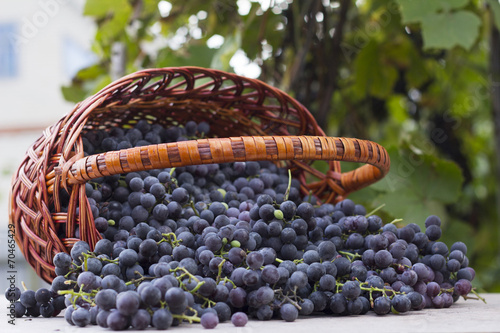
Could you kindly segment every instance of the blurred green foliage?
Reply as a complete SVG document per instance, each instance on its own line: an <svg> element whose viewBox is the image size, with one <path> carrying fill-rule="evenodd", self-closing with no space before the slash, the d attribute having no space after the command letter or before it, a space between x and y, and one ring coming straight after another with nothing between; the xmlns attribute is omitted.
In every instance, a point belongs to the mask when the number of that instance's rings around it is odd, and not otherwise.
<svg viewBox="0 0 500 333"><path fill-rule="evenodd" d="M94 19L98 27L93 48L100 61L78 72L70 85L62 88L65 98L76 103L113 81L112 70L115 44L123 45L123 75L144 68L191 65L221 69L255 77L284 90L299 100L312 112L327 134L368 139L378 142L388 149L393 164L390 173L383 181L349 196L371 209L385 203L383 214L386 219L403 218L403 223L415 222L422 226L426 216L433 214L442 217L445 242L463 241L468 245L471 264L478 272L476 286L491 292L500 290L500 232L498 196L499 180L495 172L497 160L495 155L493 114L490 100L489 43L490 29L500 26L500 3L496 0L300 0L182 0L86 0L84 14Z"/></svg>

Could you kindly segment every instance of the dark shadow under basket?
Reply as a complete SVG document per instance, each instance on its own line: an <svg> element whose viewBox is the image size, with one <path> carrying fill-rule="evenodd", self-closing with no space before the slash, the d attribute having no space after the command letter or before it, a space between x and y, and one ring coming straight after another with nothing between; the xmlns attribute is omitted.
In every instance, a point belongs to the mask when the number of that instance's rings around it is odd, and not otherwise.
<svg viewBox="0 0 500 333"><path fill-rule="evenodd" d="M75 242L81 239L93 246L101 237L95 228L85 189L86 180L106 175L170 166L252 160L285 160L294 177L300 181L303 193L311 193L323 202L337 202L352 192L381 179L389 170L389 157L384 148L370 141L346 138L327 138L308 110L287 94L262 82L221 71L194 67L144 69L116 81L79 104L58 122L45 130L40 138L28 149L25 157L13 178L10 196L9 217L16 230L16 240L27 261L44 280L51 281L55 275L52 260L57 252L69 251ZM92 130L109 130L115 127L128 128L141 119L165 126L184 124L190 120L209 122L211 129L210 137L217 138L133 148L125 151L111 152L85 157L83 149L82 134ZM312 168L309 163L316 159L329 160L330 170L324 174ZM350 172L341 173L339 161L361 162L366 164ZM70 196L67 210L60 205L61 194L66 191ZM74 235L79 225L79 238ZM317 178L308 184L305 179Z"/></svg>

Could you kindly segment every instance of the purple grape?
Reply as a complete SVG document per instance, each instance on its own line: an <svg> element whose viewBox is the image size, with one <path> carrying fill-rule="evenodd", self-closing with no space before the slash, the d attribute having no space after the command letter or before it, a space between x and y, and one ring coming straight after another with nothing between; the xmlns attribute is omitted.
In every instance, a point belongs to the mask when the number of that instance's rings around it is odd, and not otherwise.
<svg viewBox="0 0 500 333"><path fill-rule="evenodd" d="M297 308L293 305L289 303L286 303L281 306L280 311L280 315L282 319L288 322L291 322L296 320L298 316L299 313Z"/></svg>
<svg viewBox="0 0 500 333"><path fill-rule="evenodd" d="M235 312L231 317L231 321L235 327L242 327L246 325L248 321L248 316L243 312Z"/></svg>
<svg viewBox="0 0 500 333"><path fill-rule="evenodd" d="M462 278L455 283L454 288L455 293L461 296L465 296L469 294L470 293L472 289L471 282Z"/></svg>
<svg viewBox="0 0 500 333"><path fill-rule="evenodd" d="M219 323L219 319L216 313L215 314L211 312L206 312L208 313L204 313L200 318L200 322L202 326L206 329L211 329L215 328L218 324Z"/></svg>

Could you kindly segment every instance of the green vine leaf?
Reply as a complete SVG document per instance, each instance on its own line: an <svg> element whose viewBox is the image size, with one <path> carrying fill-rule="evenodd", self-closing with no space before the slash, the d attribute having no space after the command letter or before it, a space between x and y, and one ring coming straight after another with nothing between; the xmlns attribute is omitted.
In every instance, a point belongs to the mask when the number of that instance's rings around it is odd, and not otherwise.
<svg viewBox="0 0 500 333"><path fill-rule="evenodd" d="M398 77L397 70L391 66L381 66L381 58L383 55L380 44L372 40L361 50L356 58L354 65L355 71L355 83L354 88L357 93L362 96L367 93L378 98L384 98L391 94L394 85Z"/></svg>
<svg viewBox="0 0 500 333"><path fill-rule="evenodd" d="M428 215L434 214L440 216L447 216L443 205L452 203L458 200L464 178L460 168L456 163L428 154L419 153L408 149L399 150L393 148L388 149L391 159L391 170L385 178L373 186L375 190L383 191L377 198L377 202L386 204L384 210L391 212L392 216L403 218L406 222L423 223Z"/></svg>
<svg viewBox="0 0 500 333"><path fill-rule="evenodd" d="M460 46L466 49L470 49L478 37L481 24L480 18L472 12L460 9L469 4L469 0L422 0L418 1L410 0L398 0L402 16L402 24L420 23L424 42L424 49L430 49L434 48L441 49L450 49L456 46Z"/></svg>
<svg viewBox="0 0 500 333"><path fill-rule="evenodd" d="M469 3L469 0L417 0L419 1L411 0L397 0L398 4L399 3L402 16L402 23L406 24L413 23L417 23L422 21L427 15L436 13L442 11L448 12L452 10L456 10L462 8Z"/></svg>
<svg viewBox="0 0 500 333"><path fill-rule="evenodd" d="M108 44L115 40L113 39L124 31L129 22L130 16L132 15L133 9L127 0L87 0L84 9L84 15L93 16L102 21L99 25L99 28L96 34L96 39L101 39L104 43Z"/></svg>
<svg viewBox="0 0 500 333"><path fill-rule="evenodd" d="M459 11L450 13L437 13L428 15L422 19L422 31L424 42L424 47L427 49L433 48L446 49L450 49L456 46L461 46L469 50L475 42L478 36L481 24L481 20L474 13L467 11Z"/></svg>

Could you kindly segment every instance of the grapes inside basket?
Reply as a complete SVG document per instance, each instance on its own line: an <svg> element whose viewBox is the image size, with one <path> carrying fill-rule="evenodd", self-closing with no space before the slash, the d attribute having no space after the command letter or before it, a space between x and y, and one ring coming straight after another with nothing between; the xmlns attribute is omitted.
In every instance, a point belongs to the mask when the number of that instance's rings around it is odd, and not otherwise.
<svg viewBox="0 0 500 333"><path fill-rule="evenodd" d="M6 296L12 303L15 316L54 317L63 311L67 323L78 326L97 325L114 330L155 328L164 329L186 322L213 328L220 322L230 321L236 326L244 326L250 318L265 320L277 318L292 322L300 316L323 313L330 316L401 313L428 308L449 307L461 297L470 298L475 272L469 265L465 243L457 242L449 247L441 241L441 222L438 216L428 216L423 230L416 222L398 227L345 197L348 193L382 178L388 170L389 161L384 148L368 141L326 137L307 110L289 96L260 82L221 72L190 67L186 68L143 71L124 78L78 105L75 110L46 132L31 148L13 183L11 221L16 227L17 240L25 256L40 276L51 284L50 290L7 289ZM307 160L330 159L330 169L325 176L312 169ZM339 160L366 162L365 166L348 173L340 172ZM306 172L320 179L306 183Z"/></svg>

